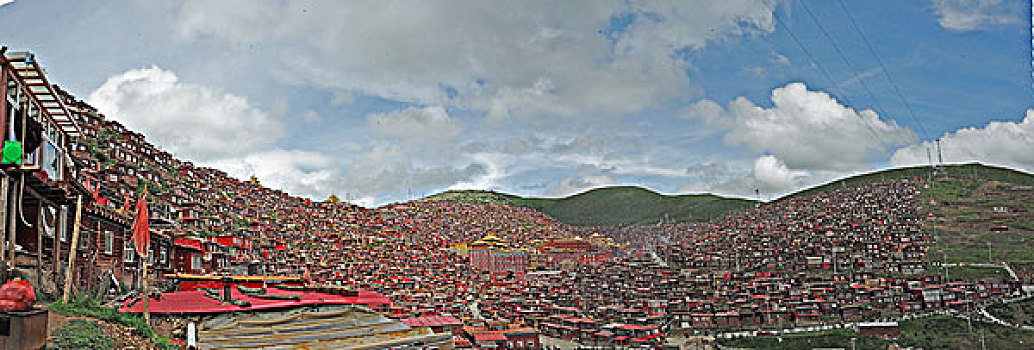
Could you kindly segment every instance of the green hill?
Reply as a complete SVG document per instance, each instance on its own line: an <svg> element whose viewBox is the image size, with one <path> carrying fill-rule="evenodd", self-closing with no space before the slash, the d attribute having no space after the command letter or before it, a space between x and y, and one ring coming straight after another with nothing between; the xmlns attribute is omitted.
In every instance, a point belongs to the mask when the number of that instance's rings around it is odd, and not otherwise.
<svg viewBox="0 0 1034 350"><path fill-rule="evenodd" d="M426 198L430 200L454 200L470 202L505 204L535 209L551 215L560 221L572 225L591 225L610 226L633 225L649 225L661 222L671 223L689 221L705 221L724 214L753 207L756 202L743 199L729 198L712 195L663 195L641 187L625 186L600 188L563 198L528 198L489 191L448 191Z"/></svg>
<svg viewBox="0 0 1034 350"><path fill-rule="evenodd" d="M468 190L458 191L448 191L427 197L426 200L448 200L483 203L494 203L532 208L546 213L567 224L611 226L619 225L652 225L660 222L669 223L689 221L704 221L732 212L748 209L757 204L753 200L730 198L707 194L683 195L663 195L645 188L630 186L617 186L600 188L563 198L533 198L489 191ZM1034 185L1034 175L1001 167L973 163L941 166L937 172L938 185L926 192L931 196L936 195L938 200L949 200L962 196L967 196L979 185L988 182L1026 186ZM873 182L932 175L932 170L928 165L884 170L847 177L780 197L776 202L797 196L815 194L845 187L851 187ZM1015 226L1029 225L1034 229L1034 222L1022 222L1009 224Z"/></svg>
<svg viewBox="0 0 1034 350"><path fill-rule="evenodd" d="M876 182L920 176L930 176L932 172L931 166L916 166L911 167L888 169L846 177L827 183L782 196L775 201L779 201L798 196L820 193L843 187L851 187ZM995 181L1025 185L1034 185L1034 175L1006 168L975 163L940 166L937 172L937 177L947 177L977 181Z"/></svg>

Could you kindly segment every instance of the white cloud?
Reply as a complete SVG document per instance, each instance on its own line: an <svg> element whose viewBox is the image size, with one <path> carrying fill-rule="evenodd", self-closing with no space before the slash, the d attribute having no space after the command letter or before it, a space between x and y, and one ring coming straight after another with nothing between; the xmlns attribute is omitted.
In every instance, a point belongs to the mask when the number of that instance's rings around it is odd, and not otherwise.
<svg viewBox="0 0 1034 350"><path fill-rule="evenodd" d="M938 24L947 29L957 31L969 31L982 29L991 26L1016 23L1020 22L1020 16L1026 1L977 0L933 0L933 4L938 17Z"/></svg>
<svg viewBox="0 0 1034 350"><path fill-rule="evenodd" d="M0 7L10 4L14 2L14 0L0 0Z"/></svg>
<svg viewBox="0 0 1034 350"><path fill-rule="evenodd" d="M702 177L698 180L686 183L678 187L677 192L682 193L716 193L724 195L756 199L758 194L764 199L775 198L807 187L821 184L857 172L851 171L825 170L791 169L780 159L771 155L763 155L756 158L750 163L736 162L736 167L731 167L730 171L719 177Z"/></svg>
<svg viewBox="0 0 1034 350"><path fill-rule="evenodd" d="M223 170L235 178L245 179L254 174L266 187L281 189L295 195L319 199L337 191L341 188L341 180L332 158L319 153L306 151L273 149L249 154L240 157L220 159L206 164Z"/></svg>
<svg viewBox="0 0 1034 350"><path fill-rule="evenodd" d="M113 76L90 94L88 101L109 118L122 122L127 128L144 134L151 143L174 154L182 159L221 169L233 176L244 180L253 174L268 186L284 190L296 195L319 199L341 188L343 181L332 157L316 152L272 148L274 141L281 135L284 125L264 111L254 106L245 98L204 86L181 82L173 72L156 67L132 70ZM318 115L308 110L298 117L304 120L318 119ZM273 104L283 114L285 101Z"/></svg>
<svg viewBox="0 0 1034 350"><path fill-rule="evenodd" d="M700 178L712 180L718 179L727 176L730 169L727 163L723 162L711 162L709 163L698 163L687 167L685 171L687 175L700 177Z"/></svg>
<svg viewBox="0 0 1034 350"><path fill-rule="evenodd" d="M786 56L781 54L775 53L773 53L773 57L771 58L769 62L774 64L787 66L791 64L791 60Z"/></svg>
<svg viewBox="0 0 1034 350"><path fill-rule="evenodd" d="M771 10L774 0L633 2L619 1L513 2L460 1L456 2L379 2L295 1L255 6L250 1L189 1L168 11L177 14L176 31L181 40L211 40L241 46L258 41L283 47L269 56L269 66L294 83L311 83L332 89L414 103L490 111L490 117L535 116L540 114L596 116L632 112L684 97L689 81L684 72L688 63L676 57L676 49L700 49L708 43L735 36L774 30ZM634 14L638 16L625 30L612 36L602 34L613 15Z"/></svg>
<svg viewBox="0 0 1034 350"><path fill-rule="evenodd" d="M370 115L367 119L367 125L375 132L381 135L399 139L403 141L434 140L445 140L454 139L462 133L463 129L462 125L448 114L446 110L440 106L430 106L421 108L413 107L388 113Z"/></svg>
<svg viewBox="0 0 1034 350"><path fill-rule="evenodd" d="M867 70L858 73L858 74L846 79L839 84L839 87L842 89L858 83L870 78L874 77L882 72L882 68L877 66Z"/></svg>
<svg viewBox="0 0 1034 350"><path fill-rule="evenodd" d="M378 147L363 155L358 159L349 164L346 173L344 186L350 191L361 195L374 197L381 202L391 198L400 199L411 190L442 188L459 183L470 183L485 175L488 170L486 165L474 162L463 165L417 165L407 159L401 158L392 150L388 150ZM378 158L383 154L387 160Z"/></svg>
<svg viewBox="0 0 1034 350"><path fill-rule="evenodd" d="M614 184L616 182L613 179L607 176L598 175L594 176L590 175L591 176L570 176L561 180L551 191L554 196L560 197L564 197L585 191L590 189Z"/></svg>
<svg viewBox="0 0 1034 350"><path fill-rule="evenodd" d="M867 167L872 153L890 152L889 148L914 142L916 138L913 132L890 121L883 120L872 110L857 111L843 105L824 92L809 91L803 83L792 83L772 91L773 106L769 108L760 107L742 96L729 103L726 111L712 101L701 101L687 108L682 117L698 118L716 127L728 129L724 139L728 145L742 145L755 152L769 153L784 162L789 169L826 170L847 171Z"/></svg>
<svg viewBox="0 0 1034 350"><path fill-rule="evenodd" d="M1027 109L1025 118L1020 122L1000 121L993 121L982 127L967 127L945 134L941 139L941 148L945 162L961 162L976 161L1007 166L1034 171L1034 109ZM930 164L926 149L930 149L935 161L937 156L935 142L928 141L897 150L891 158L892 165L911 165Z"/></svg>
<svg viewBox="0 0 1034 350"><path fill-rule="evenodd" d="M173 72L156 67L132 70L108 78L106 82L90 94L88 101L100 111L110 118L121 122L130 129L142 133L153 143L181 157L201 161L244 155L267 147L282 134L282 125L263 111L255 107L245 98L204 86L181 82Z"/></svg>
<svg viewBox="0 0 1034 350"><path fill-rule="evenodd" d="M701 120L707 125L723 131L726 144L733 146L745 146L749 151L761 153L751 165L739 164L735 166L698 164L685 170L690 174L698 174L696 180L679 186L678 192L713 192L753 198L755 188L767 197L780 195L808 186L816 185L844 175L870 168L872 160L888 156L892 149L915 142L916 137L913 132L890 121L881 119L875 112L868 110L858 111L843 105L824 92L809 91L803 83L791 83L772 91L772 107L761 107L743 97L731 101L726 108L711 100L702 100L685 108L679 117ZM708 172L720 173L722 176L707 176Z"/></svg>
<svg viewBox="0 0 1034 350"><path fill-rule="evenodd" d="M792 170L788 168L784 162L771 155L766 155L757 158L754 164L753 177L759 182L759 186L768 189L774 189L783 190L800 186L801 179L809 175L807 171L801 170Z"/></svg>
<svg viewBox="0 0 1034 350"><path fill-rule="evenodd" d="M734 124L735 120L729 117L722 106L713 100L703 99L692 104L685 108L680 117L688 119L699 119L711 126L719 128L731 128Z"/></svg>
<svg viewBox="0 0 1034 350"><path fill-rule="evenodd" d="M259 7L247 1L189 1L166 4L154 13L171 13L174 37L184 43L244 50L254 45L271 48L261 63L281 83L330 91L330 105L343 106L363 101L384 99L419 106L365 116L367 134L354 138L363 144L341 158L341 186L354 194L379 202L422 184L430 187L471 186L490 189L518 171L550 166L565 171L589 166L599 173L686 177L685 167L646 157L628 141L618 146L600 146L604 141L558 137L573 127L557 120L587 118L576 122L596 126L595 119L659 108L686 99L699 92L684 72L691 66L679 50L701 50L711 42L774 31L771 10L775 0L689 1L642 2L621 0L554 2L378 2L298 1L267 3ZM533 140L510 134L511 140L482 151L474 150L476 142L493 139L495 133L512 128L534 131L553 143L561 149L547 149ZM296 111L272 116L306 121L332 117L324 111L322 117ZM616 32L609 32L612 18L624 15L635 17L628 26ZM464 110L463 120L449 114L452 110ZM469 120L483 115L487 121Z"/></svg>

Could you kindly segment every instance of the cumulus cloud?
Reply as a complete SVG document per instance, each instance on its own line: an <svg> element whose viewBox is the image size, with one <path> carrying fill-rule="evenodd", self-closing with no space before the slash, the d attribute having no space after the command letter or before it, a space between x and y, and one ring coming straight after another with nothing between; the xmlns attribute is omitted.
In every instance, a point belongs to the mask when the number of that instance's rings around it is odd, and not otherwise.
<svg viewBox="0 0 1034 350"><path fill-rule="evenodd" d="M767 189L774 189L783 190L800 186L800 180L809 174L803 170L792 170L788 168L784 162L771 155L766 155L757 158L754 164L753 177L758 180L758 185Z"/></svg>
<svg viewBox="0 0 1034 350"><path fill-rule="evenodd" d="M976 161L1007 166L1034 171L1034 125L1034 109L1027 109L1025 118L1019 122L1003 121L993 121L982 127L967 127L945 134L941 139L941 149L945 162L959 162ZM897 150L891 158L891 163L897 165L912 165L929 164L927 149L931 150L936 158L936 145L931 140Z"/></svg>
<svg viewBox="0 0 1034 350"><path fill-rule="evenodd" d="M0 7L10 4L14 2L14 0L0 0Z"/></svg>
<svg viewBox="0 0 1034 350"><path fill-rule="evenodd" d="M88 101L108 117L121 122L131 130L141 132L152 142L181 157L202 161L242 155L266 148L281 135L282 125L262 110L252 105L246 98L204 86L179 81L175 73L156 67L132 70L108 78L103 84L89 95Z"/></svg>
<svg viewBox="0 0 1034 350"><path fill-rule="evenodd" d="M724 109L712 101L701 101L687 108L683 117L698 118L713 126L726 129L725 142L732 146L742 145L752 151L768 153L782 161L791 169L806 169L846 171L867 167L871 154L890 152L890 148L914 142L916 138L913 132L892 121L884 120L871 110L858 111L842 105L825 92L809 91L803 83L792 83L772 91L773 106L769 108L760 107L744 97L737 98Z"/></svg>
<svg viewBox="0 0 1034 350"><path fill-rule="evenodd" d="M319 152L280 149L272 146L285 128L282 123L243 97L208 87L180 81L175 73L156 67L129 71L109 77L107 81L89 95L88 101L109 118L122 122L129 129L143 133L150 142L182 159L193 161L200 165L216 167L237 178L244 179L254 175L270 187L284 190L295 195L319 198L340 189L343 181L333 158ZM302 119L319 119L313 110L301 114Z"/></svg>
<svg viewBox="0 0 1034 350"><path fill-rule="evenodd" d="M688 1L598 1L489 3L475 0L454 2L383 2L291 1L255 6L248 1L189 1L165 4L150 12L174 14L169 20L174 38L182 43L208 45L242 51L253 45L276 49L263 56L262 66L280 83L328 91L330 105L351 108L369 100L399 102L408 107L364 116L366 134L353 138L362 144L341 157L341 186L359 197L380 201L407 188L469 186L489 189L516 172L550 165L565 172L588 166L596 173L578 176L638 175L687 177L684 165L671 165L650 157L629 138L580 138L560 129L579 123L594 125L601 116L613 120L624 115L684 101L697 91L685 73L691 64L683 54L733 37L768 33L775 30L771 10L776 0ZM278 118L331 125L327 111L271 113ZM540 136L494 136L517 125ZM618 29L615 18L630 18ZM460 109L462 119L449 114ZM605 142L621 142L620 146L607 146Z"/></svg>
<svg viewBox="0 0 1034 350"><path fill-rule="evenodd" d="M181 40L209 40L240 46L259 41L284 47L269 56L270 66L295 83L310 83L336 90L420 104L467 108L490 112L487 116L503 120L512 116L565 115L576 111L587 116L618 114L636 111L680 97L690 82L684 72L689 64L675 54L678 50L703 48L708 42L774 30L771 8L775 0L695 1L617 1L511 2L498 3L481 1L435 2L382 1L375 3L326 1L294 1L257 6L241 1L197 1L174 5L168 12L177 14L176 32ZM629 15L633 20L619 30L610 27L612 18Z"/></svg>
<svg viewBox="0 0 1034 350"><path fill-rule="evenodd" d="M699 121L723 132L726 145L744 147L759 154L751 164L741 164L724 168L725 164L699 164L688 168L687 173L698 174L694 180L679 186L678 192L715 192L752 198L756 189L769 196L780 195L808 186L815 185L871 167L872 160L890 156L891 150L916 142L916 137L912 131L890 120L884 120L871 110L857 111L841 104L826 92L810 91L801 83L792 83L771 91L772 107L762 107L743 97L733 100L725 107L711 100L701 100L685 108L679 116ZM708 176L709 172L722 175Z"/></svg>
<svg viewBox="0 0 1034 350"><path fill-rule="evenodd" d="M683 193L711 193L755 199L760 195L764 198L775 198L804 188L821 184L857 172L849 171L801 169L790 168L780 159L772 155L760 155L751 162L731 167L725 176L710 178L703 177L679 186L676 192Z"/></svg>
<svg viewBox="0 0 1034 350"><path fill-rule="evenodd" d="M296 150L288 150L274 149L247 154L241 157L219 159L208 164L225 171L232 176L243 179L254 175L265 185L269 187L284 190L292 194L306 197L319 198L335 192L340 188L340 174L334 170L333 158L320 153Z"/></svg>
<svg viewBox="0 0 1034 350"><path fill-rule="evenodd" d="M983 29L991 26L1016 23L1021 22L1021 13L1024 7L1024 1L980 0L934 0L933 5L938 18L938 23L944 28L956 31L969 31Z"/></svg>

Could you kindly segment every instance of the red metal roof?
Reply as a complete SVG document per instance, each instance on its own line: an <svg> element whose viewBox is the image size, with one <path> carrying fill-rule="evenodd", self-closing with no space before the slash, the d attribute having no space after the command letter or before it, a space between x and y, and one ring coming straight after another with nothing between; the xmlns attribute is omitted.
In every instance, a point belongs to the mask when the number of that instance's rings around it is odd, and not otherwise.
<svg viewBox="0 0 1034 350"><path fill-rule="evenodd" d="M475 335L475 342L492 341L506 341L507 339L504 334L494 333L483 333Z"/></svg>
<svg viewBox="0 0 1034 350"><path fill-rule="evenodd" d="M657 325L642 325L624 324L617 327L620 328L630 330L649 330L659 328L659 326Z"/></svg>

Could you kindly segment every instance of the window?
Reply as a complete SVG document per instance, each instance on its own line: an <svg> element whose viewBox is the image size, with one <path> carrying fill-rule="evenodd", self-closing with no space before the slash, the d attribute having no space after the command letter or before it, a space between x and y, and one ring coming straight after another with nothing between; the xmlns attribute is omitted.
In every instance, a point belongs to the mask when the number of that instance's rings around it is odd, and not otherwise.
<svg viewBox="0 0 1034 350"><path fill-rule="evenodd" d="M113 253L114 243L114 233L110 231L105 231L104 234L104 253L109 255Z"/></svg>
<svg viewBox="0 0 1034 350"><path fill-rule="evenodd" d="M59 221L59 225L60 225L58 229L61 242L66 242L68 234L68 211L69 211L67 206L61 206L60 210Z"/></svg>
<svg viewBox="0 0 1034 350"><path fill-rule="evenodd" d="M81 230L80 235L81 235L78 249L86 251L85 250L89 249L92 245L88 242L92 239L89 231Z"/></svg>
<svg viewBox="0 0 1034 350"><path fill-rule="evenodd" d="M196 254L195 254L191 256L191 260L190 269L193 270L197 270L201 269L201 256Z"/></svg>
<svg viewBox="0 0 1034 350"><path fill-rule="evenodd" d="M41 220L43 228L44 233L46 237L51 238L56 237L57 233L58 220L57 219L57 210L54 208L49 206L45 206L41 208L41 213L42 217Z"/></svg>
<svg viewBox="0 0 1034 350"><path fill-rule="evenodd" d="M123 240L124 245L123 252L124 262L129 263L136 263L136 254L134 245L131 240Z"/></svg>

